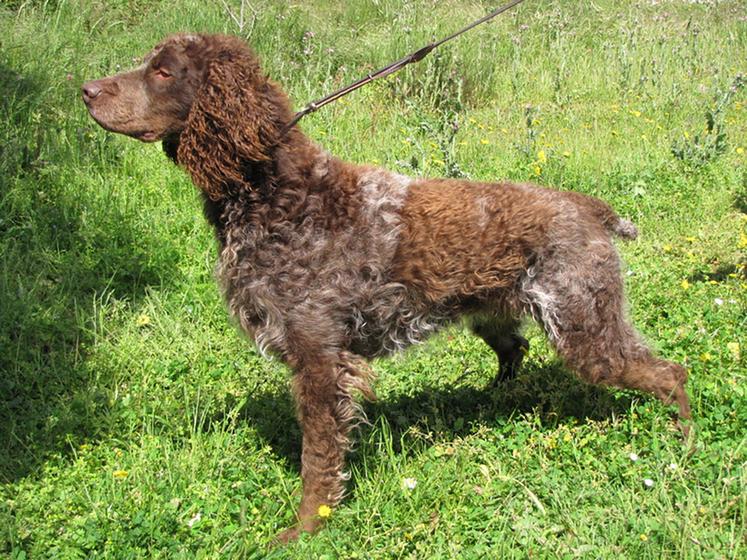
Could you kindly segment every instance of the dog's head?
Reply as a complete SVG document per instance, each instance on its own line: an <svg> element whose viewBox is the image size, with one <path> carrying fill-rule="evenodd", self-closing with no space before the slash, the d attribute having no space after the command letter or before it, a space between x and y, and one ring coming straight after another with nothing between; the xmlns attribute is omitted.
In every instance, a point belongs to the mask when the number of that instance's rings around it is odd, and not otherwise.
<svg viewBox="0 0 747 560"><path fill-rule="evenodd" d="M168 38L157 46L143 58L143 63L135 70L85 83L82 87L82 96L92 117L104 128L110 131L123 134L148 142L156 141L181 132L185 127L192 105L205 78L206 68L205 54L206 42L204 37L193 35L176 35Z"/></svg>
<svg viewBox="0 0 747 560"><path fill-rule="evenodd" d="M145 56L141 65L132 71L88 82L82 86L83 99L91 115L103 128L147 142L162 140L167 154L191 172L194 182L216 201L246 179L246 166L269 161L272 148L278 141L282 129L292 116L287 98L261 71L256 57L240 39L221 35L179 34L168 37Z"/></svg>

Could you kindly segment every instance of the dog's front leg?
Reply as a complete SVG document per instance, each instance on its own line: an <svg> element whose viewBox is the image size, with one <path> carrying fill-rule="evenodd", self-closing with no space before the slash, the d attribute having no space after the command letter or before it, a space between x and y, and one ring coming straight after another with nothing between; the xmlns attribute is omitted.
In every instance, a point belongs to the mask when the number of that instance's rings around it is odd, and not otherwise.
<svg viewBox="0 0 747 560"><path fill-rule="evenodd" d="M340 500L344 492L344 482L346 478L344 471L345 454L348 449L348 433L350 429L349 410L352 399L345 384L340 382L340 370L334 360L317 360L315 364L310 361L301 362L296 368L293 384L299 422L303 432L302 467L303 494L298 514L298 525L279 534L277 538L281 543L296 539L301 532L312 532L318 529L323 520Z"/></svg>

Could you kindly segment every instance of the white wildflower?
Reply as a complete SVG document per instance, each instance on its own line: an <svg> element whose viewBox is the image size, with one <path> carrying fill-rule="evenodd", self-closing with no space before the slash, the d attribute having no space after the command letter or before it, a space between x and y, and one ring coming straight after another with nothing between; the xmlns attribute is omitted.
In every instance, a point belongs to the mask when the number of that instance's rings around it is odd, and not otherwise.
<svg viewBox="0 0 747 560"><path fill-rule="evenodd" d="M417 480L414 478L404 478L403 481L403 486L408 489L411 490L415 489L417 485Z"/></svg>

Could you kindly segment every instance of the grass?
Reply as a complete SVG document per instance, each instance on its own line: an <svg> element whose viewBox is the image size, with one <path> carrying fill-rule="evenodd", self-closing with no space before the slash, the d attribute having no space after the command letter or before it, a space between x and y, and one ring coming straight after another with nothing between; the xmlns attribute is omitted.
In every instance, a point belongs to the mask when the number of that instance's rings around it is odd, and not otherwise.
<svg viewBox="0 0 747 560"><path fill-rule="evenodd" d="M456 327L400 357L376 361L378 403L365 405L373 425L359 432L348 495L323 532L282 549L266 548L276 532L292 523L299 495L300 436L288 391L289 373L280 363L265 361L229 322L212 277L215 246L189 178L167 162L159 149L106 133L88 118L77 92L82 81L124 69L167 33L185 29L244 35L299 106L469 22L493 6L482 2L378 0L292 4L273 0L246 7L241 22L239 0L228 1L235 21L220 2L137 0L10 0L0 13L0 557L24 558L744 558L747 553L746 431L747 90L744 86L747 12L741 1L528 2L389 79L369 86L303 120L306 132L339 156L412 174L529 180L601 196L640 226L641 239L621 246L634 322L664 357L688 364L697 438L696 452L688 456L674 430L669 410L646 396L585 386L564 370L535 326L528 327L532 348L519 378L495 390L486 388L497 366L488 348Z"/></svg>

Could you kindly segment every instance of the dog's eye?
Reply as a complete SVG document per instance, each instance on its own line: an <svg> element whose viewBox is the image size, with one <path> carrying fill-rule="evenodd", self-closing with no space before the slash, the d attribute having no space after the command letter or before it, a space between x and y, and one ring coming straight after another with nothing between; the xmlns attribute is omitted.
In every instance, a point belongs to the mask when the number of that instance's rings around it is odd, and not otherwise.
<svg viewBox="0 0 747 560"><path fill-rule="evenodd" d="M159 68L155 69L155 75L160 78L165 79L171 78L172 74L163 68Z"/></svg>

